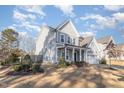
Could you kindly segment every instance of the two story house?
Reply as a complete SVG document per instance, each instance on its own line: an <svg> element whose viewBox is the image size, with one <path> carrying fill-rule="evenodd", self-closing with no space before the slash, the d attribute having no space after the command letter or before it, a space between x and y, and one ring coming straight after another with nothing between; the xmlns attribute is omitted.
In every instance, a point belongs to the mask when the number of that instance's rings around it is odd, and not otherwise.
<svg viewBox="0 0 124 93"><path fill-rule="evenodd" d="M116 45L115 49L116 53L116 57L117 55L116 60L124 60L124 44L119 44L117 45Z"/></svg>
<svg viewBox="0 0 124 93"><path fill-rule="evenodd" d="M97 41L99 45L99 46L101 49L102 57L106 59L107 60L109 60L109 53L110 49L114 48L115 46L116 45L114 40L112 36L107 36L97 39Z"/></svg>
<svg viewBox="0 0 124 93"><path fill-rule="evenodd" d="M35 54L39 56L38 60L39 59L43 59L43 62L47 62L58 63L60 58L61 57L62 57L67 61L72 62L81 61L85 61L92 64L96 64L100 62L99 61L101 57L99 54L100 52L100 48L99 50L98 44L95 38L93 37L82 37L76 29L74 25L71 20L66 20L61 24L59 25L55 28L45 25L44 24L41 28L41 31L38 38L36 42L36 50Z"/></svg>

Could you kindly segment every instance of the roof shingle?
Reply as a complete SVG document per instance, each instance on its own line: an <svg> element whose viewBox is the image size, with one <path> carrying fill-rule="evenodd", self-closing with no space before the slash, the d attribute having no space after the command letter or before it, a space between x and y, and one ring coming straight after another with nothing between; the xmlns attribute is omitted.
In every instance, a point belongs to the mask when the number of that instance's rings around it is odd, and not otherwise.
<svg viewBox="0 0 124 93"><path fill-rule="evenodd" d="M85 47L92 41L93 37L94 36L90 36L88 37L84 37L86 38L80 37L80 41L79 42L80 46L84 46Z"/></svg>
<svg viewBox="0 0 124 93"><path fill-rule="evenodd" d="M104 44L108 44L109 42L112 38L112 36L105 36L107 37L103 37L99 39L97 39L97 42L100 43Z"/></svg>

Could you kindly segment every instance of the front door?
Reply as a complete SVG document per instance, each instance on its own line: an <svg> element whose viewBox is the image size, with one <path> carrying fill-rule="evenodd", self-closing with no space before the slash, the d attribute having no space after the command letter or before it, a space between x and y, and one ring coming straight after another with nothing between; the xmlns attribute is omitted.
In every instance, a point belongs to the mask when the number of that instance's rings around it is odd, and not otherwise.
<svg viewBox="0 0 124 93"><path fill-rule="evenodd" d="M77 59L77 53L75 51L74 56L74 60L76 63Z"/></svg>

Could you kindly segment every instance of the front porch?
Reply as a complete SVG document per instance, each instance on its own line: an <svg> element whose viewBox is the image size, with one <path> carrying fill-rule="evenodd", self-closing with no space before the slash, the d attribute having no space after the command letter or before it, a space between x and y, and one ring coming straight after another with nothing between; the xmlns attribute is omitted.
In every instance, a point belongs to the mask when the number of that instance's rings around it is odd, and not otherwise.
<svg viewBox="0 0 124 93"><path fill-rule="evenodd" d="M57 48L57 62L59 62L60 58L64 58L65 60L66 61L71 62L84 61L85 59L85 55L84 48L79 47L75 46L60 46L58 47Z"/></svg>

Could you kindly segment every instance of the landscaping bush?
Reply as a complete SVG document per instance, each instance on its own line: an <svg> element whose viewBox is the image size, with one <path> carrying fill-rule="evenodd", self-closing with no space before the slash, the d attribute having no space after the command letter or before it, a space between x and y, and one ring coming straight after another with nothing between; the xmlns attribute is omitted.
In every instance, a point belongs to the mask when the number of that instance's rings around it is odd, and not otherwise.
<svg viewBox="0 0 124 93"><path fill-rule="evenodd" d="M32 61L30 55L25 55L21 63L22 65L22 70L25 72L29 72L31 69L32 65Z"/></svg>
<svg viewBox="0 0 124 93"><path fill-rule="evenodd" d="M70 63L65 61L65 59L64 58L60 58L60 60L58 66L58 67L63 68L64 68L70 65Z"/></svg>
<svg viewBox="0 0 124 93"><path fill-rule="evenodd" d="M34 63L32 66L32 71L33 73L42 72L43 74L44 70L44 69L40 67L42 66L38 63Z"/></svg>
<svg viewBox="0 0 124 93"><path fill-rule="evenodd" d="M107 63L105 59L104 58L100 60L100 64L106 64Z"/></svg>
<svg viewBox="0 0 124 93"><path fill-rule="evenodd" d="M16 55L18 54L12 53L11 54L7 60L8 62L9 60L8 64L13 64L19 62L19 58L18 57L20 56Z"/></svg>
<svg viewBox="0 0 124 93"><path fill-rule="evenodd" d="M30 55L26 54L28 55L25 55L23 61L22 59L22 64L27 64L31 66L32 65L32 61Z"/></svg>
<svg viewBox="0 0 124 93"><path fill-rule="evenodd" d="M69 66L71 65L71 62L67 62L66 60L66 65Z"/></svg>
<svg viewBox="0 0 124 93"><path fill-rule="evenodd" d="M29 72L31 67L29 64L22 64L22 70L25 72Z"/></svg>
<svg viewBox="0 0 124 93"><path fill-rule="evenodd" d="M0 62L0 65L3 66L5 65L5 62Z"/></svg>
<svg viewBox="0 0 124 93"><path fill-rule="evenodd" d="M1 66L5 66L10 65L10 62L7 58L5 61L1 62L0 63Z"/></svg>
<svg viewBox="0 0 124 93"><path fill-rule="evenodd" d="M18 64L20 65L15 65L11 68L16 72L18 72L22 70L22 65Z"/></svg>
<svg viewBox="0 0 124 93"><path fill-rule="evenodd" d="M75 61L75 65L78 67L81 67L85 65L86 67L87 63L84 61L77 61L76 63Z"/></svg>
<svg viewBox="0 0 124 93"><path fill-rule="evenodd" d="M25 72L31 72L32 70L33 73L42 72L43 74L44 70L45 69L41 68L41 63L33 63L30 57L30 55L26 55L26 57L25 55L21 63L17 64L19 65L15 64L13 66L13 70L16 72L20 72L18 71Z"/></svg>

